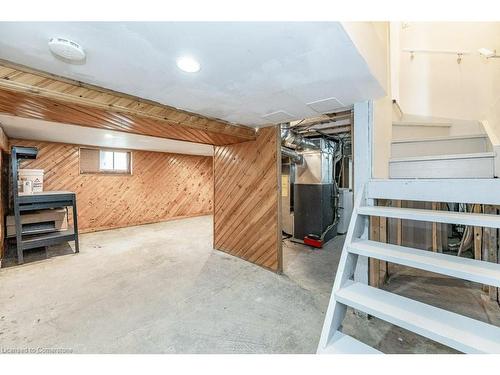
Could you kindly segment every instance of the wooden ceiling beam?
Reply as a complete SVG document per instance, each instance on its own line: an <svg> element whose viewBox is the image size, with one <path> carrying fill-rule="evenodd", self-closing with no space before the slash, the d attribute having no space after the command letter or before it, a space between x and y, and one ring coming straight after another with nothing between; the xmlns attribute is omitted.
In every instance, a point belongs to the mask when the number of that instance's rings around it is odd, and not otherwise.
<svg viewBox="0 0 500 375"><path fill-rule="evenodd" d="M255 129L241 125L231 124L222 120L210 118L185 111L144 99L76 81L60 77L8 62L0 59L0 88L8 91L26 94L32 96L73 104L83 105L87 107L151 119L171 125L176 124L181 127L189 128L236 137L244 141L256 139Z"/></svg>
<svg viewBox="0 0 500 375"><path fill-rule="evenodd" d="M110 111L103 109L38 97L27 94L0 89L0 113L6 114L18 117L36 119L74 125L104 129L163 138L215 145L223 145L241 143L243 139L234 136L206 131L187 127L165 121L160 121L148 118Z"/></svg>
<svg viewBox="0 0 500 375"><path fill-rule="evenodd" d="M347 119L350 119L351 115L351 110L346 110L339 112L326 114L319 116L309 118L301 119L303 120L294 121L290 123L291 127L304 127L311 126L328 123L335 122Z"/></svg>
<svg viewBox="0 0 500 375"><path fill-rule="evenodd" d="M310 132L305 133L301 133L302 135L307 136L317 136L322 134L333 135L346 133L350 133L352 130L351 125L342 125L344 126L333 127L323 130L319 130L321 133L316 132L315 130L311 130Z"/></svg>

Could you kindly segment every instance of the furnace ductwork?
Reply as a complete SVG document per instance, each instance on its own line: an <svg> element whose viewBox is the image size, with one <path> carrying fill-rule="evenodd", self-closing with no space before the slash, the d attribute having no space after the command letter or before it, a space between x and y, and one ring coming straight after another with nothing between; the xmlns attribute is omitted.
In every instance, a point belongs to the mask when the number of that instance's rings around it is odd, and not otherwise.
<svg viewBox="0 0 500 375"><path fill-rule="evenodd" d="M282 156L283 155L289 157L293 163L300 164L304 163L303 162L303 156L301 155L296 151L282 146L281 149Z"/></svg>
<svg viewBox="0 0 500 375"><path fill-rule="evenodd" d="M315 150L319 149L319 146L311 140L303 138L303 137L293 132L291 129L282 127L281 130L281 139L282 145L290 149L304 150L305 149Z"/></svg>

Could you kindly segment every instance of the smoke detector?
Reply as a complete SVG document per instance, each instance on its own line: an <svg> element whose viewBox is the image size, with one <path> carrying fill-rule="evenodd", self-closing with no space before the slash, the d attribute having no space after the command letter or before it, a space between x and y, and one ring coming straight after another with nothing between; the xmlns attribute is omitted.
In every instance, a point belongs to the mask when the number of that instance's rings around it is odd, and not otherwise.
<svg viewBox="0 0 500 375"><path fill-rule="evenodd" d="M60 57L68 61L75 62L79 62L85 59L86 55L82 47L77 43L73 41L63 38L55 37L57 38L51 38L48 43L51 52Z"/></svg>

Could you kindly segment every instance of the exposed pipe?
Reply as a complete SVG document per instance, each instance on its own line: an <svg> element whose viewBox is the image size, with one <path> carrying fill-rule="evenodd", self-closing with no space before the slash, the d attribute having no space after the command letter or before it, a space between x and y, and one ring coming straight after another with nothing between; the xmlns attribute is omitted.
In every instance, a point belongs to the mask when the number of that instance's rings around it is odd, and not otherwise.
<svg viewBox="0 0 500 375"><path fill-rule="evenodd" d="M282 146L281 149L282 156L283 155L289 157L292 162L298 164L303 164L303 156L299 154L294 150L292 150L288 148Z"/></svg>
<svg viewBox="0 0 500 375"><path fill-rule="evenodd" d="M318 149L319 147L317 144L297 134L288 128L282 127L281 130L281 137L282 145L290 149Z"/></svg>

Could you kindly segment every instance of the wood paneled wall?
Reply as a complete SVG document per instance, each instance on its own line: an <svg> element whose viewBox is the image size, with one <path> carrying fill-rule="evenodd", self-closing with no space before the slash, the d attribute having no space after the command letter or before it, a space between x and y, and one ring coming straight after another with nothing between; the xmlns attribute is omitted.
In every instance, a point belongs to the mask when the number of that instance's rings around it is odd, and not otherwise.
<svg viewBox="0 0 500 375"><path fill-rule="evenodd" d="M274 127L259 129L257 140L232 145L215 147L214 162L214 183L215 187L214 206L214 248L221 250L277 272L282 272L281 229L279 222L279 178L280 170L278 129Z"/></svg>
<svg viewBox="0 0 500 375"><path fill-rule="evenodd" d="M132 151L132 175L88 174L79 174L79 145L22 140L11 140L10 145L35 146L40 150L36 160L23 161L22 168L40 168L45 170L44 181L44 190L69 190L77 193L79 227L82 232L86 232L163 221L171 219L209 214L213 212L213 157L185 155L143 151Z"/></svg>

